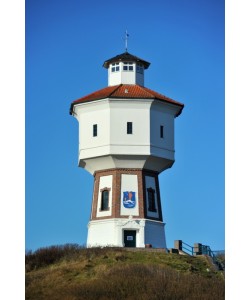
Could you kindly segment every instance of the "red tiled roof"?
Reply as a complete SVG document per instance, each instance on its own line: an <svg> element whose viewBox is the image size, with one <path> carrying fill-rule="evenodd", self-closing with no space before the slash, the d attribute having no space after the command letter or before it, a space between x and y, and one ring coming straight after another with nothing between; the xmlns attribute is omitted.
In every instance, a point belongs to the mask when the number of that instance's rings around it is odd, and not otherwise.
<svg viewBox="0 0 250 300"><path fill-rule="evenodd" d="M154 99L167 102L176 105L180 107L180 112L175 116L179 116L184 106L185 105L172 99L152 90L145 87L138 85L120 84L115 86L109 86L100 90L96 91L81 98L72 102L70 109L70 114L72 114L74 104L80 104L80 103L109 98L135 99Z"/></svg>

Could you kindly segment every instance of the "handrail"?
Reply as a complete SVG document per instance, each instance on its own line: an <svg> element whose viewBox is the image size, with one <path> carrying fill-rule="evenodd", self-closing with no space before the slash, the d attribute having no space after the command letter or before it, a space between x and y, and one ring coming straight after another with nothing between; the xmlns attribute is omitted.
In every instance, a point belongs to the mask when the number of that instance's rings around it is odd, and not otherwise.
<svg viewBox="0 0 250 300"><path fill-rule="evenodd" d="M190 251L192 256L194 252L193 249L195 248L182 241L182 249L184 249L188 251L189 253ZM191 250L185 247L183 247L183 244L190 248L191 248Z"/></svg>
<svg viewBox="0 0 250 300"><path fill-rule="evenodd" d="M224 270L224 264L218 259L216 254L214 253L216 252L224 254L225 253L224 249L223 251L212 251L210 247L210 246L199 244L201 243L194 244L194 247L186 243L181 240L176 240L175 243L177 249L185 252L184 250L188 251L192 256L195 255L207 255L212 258L213 263L217 265L220 268L218 269Z"/></svg>
<svg viewBox="0 0 250 300"><path fill-rule="evenodd" d="M216 264L219 268L224 270L224 266L225 267L222 263L217 257L215 253L214 252L216 251L212 251L210 247L211 246L208 246L202 245L202 254L204 254L210 256L212 259L214 264Z"/></svg>

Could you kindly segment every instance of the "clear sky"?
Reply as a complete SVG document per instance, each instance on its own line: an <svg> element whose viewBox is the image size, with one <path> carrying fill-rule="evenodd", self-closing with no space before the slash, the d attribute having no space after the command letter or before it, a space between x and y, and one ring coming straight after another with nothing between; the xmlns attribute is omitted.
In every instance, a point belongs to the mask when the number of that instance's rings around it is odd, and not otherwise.
<svg viewBox="0 0 250 300"><path fill-rule="evenodd" d="M175 121L175 165L159 175L163 214L168 249L173 247L174 240L180 239L191 245L197 242L208 245L214 250L225 250L225 91L225 55L224 0L188 0L122 1L38 0L26 0L25 87L26 91L25 100L25 249L32 250L46 246L70 243L85 244L87 237L87 225L89 220L93 185L93 177L83 169L78 167L78 122L68 113L71 102L85 95L107 86L107 70L101 66L104 61L125 51L124 35L127 28L129 34L128 51L151 63L149 69L145 71L145 86L185 104L183 112Z"/></svg>

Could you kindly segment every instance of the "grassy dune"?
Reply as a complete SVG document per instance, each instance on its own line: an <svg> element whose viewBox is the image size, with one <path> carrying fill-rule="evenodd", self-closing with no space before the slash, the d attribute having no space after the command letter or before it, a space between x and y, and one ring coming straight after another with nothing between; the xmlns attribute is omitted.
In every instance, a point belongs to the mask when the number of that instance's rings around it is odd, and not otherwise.
<svg viewBox="0 0 250 300"><path fill-rule="evenodd" d="M219 300L225 298L224 279L224 273L215 271L204 256L197 257L183 256L176 254L170 254L162 252L146 251L130 251L120 248L93 248L89 249L83 248L77 245L65 245L63 246L56 246L40 249L33 253L27 253L25 262L26 270L26 299L71 300L85 299L87 300L98 299L103 300L108 299L123 300L121 299L170 300L199 300Z"/></svg>

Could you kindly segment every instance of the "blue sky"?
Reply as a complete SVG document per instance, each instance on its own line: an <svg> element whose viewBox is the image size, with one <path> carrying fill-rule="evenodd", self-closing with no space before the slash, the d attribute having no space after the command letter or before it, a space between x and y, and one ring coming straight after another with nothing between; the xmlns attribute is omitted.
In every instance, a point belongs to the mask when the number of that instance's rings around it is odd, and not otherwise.
<svg viewBox="0 0 250 300"><path fill-rule="evenodd" d="M91 175L77 166L78 158L78 123L69 113L69 108L72 101L92 92L107 86L107 70L102 67L104 61L125 51L124 35L127 28L129 34L128 51L152 63L145 73L145 86L185 104L183 112L175 121L175 139L176 161L172 168L162 173L159 177L167 244L169 248L173 247L174 240L181 239L189 244L200 242L209 246L214 250L225 250L225 72L225 63L224 1L218 0L166 0L149 2L145 1L124 1L26 0L25 97L25 248L32 250L42 247L68 243L86 244L87 226L89 220L93 180Z"/></svg>

